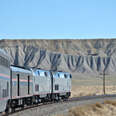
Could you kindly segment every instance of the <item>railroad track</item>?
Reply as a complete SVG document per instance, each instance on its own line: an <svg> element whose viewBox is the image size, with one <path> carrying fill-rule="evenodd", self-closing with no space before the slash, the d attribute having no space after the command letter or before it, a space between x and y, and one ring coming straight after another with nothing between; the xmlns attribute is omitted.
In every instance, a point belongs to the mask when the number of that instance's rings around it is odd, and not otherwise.
<svg viewBox="0 0 116 116"><path fill-rule="evenodd" d="M66 104L66 102L70 102L71 100L71 98L67 99L69 100L60 101L46 102L38 104L30 105L32 106L27 106L22 109L20 108L15 110L15 112L8 113L8 115L11 115L18 112L26 110L33 108L44 106L48 106L54 104L61 104L65 102Z"/></svg>
<svg viewBox="0 0 116 116"><path fill-rule="evenodd" d="M85 96L79 97L69 98L68 100L62 101L56 102L58 101L52 102L48 102L42 103L35 105L27 106L22 109L20 108L16 109L15 112L11 112L6 115L5 113L5 115L3 114L2 116L7 116L7 115L11 116L16 113L21 112L22 112L29 109L33 109L37 107L42 108L40 107L46 106L44 107L49 107L54 104L54 105L58 104L69 103L69 102L82 101L92 100L99 99L105 99L110 98L108 99L112 98L110 99L115 98L116 98L116 94L111 95L107 94L108 95L104 95L90 96Z"/></svg>

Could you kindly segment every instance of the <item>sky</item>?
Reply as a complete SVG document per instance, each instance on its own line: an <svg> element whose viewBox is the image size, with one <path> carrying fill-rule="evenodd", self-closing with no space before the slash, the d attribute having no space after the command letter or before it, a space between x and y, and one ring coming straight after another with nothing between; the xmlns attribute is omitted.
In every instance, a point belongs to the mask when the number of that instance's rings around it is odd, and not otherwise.
<svg viewBox="0 0 116 116"><path fill-rule="evenodd" d="M116 36L116 0L0 0L0 39L82 39L109 38L115 38Z"/></svg>

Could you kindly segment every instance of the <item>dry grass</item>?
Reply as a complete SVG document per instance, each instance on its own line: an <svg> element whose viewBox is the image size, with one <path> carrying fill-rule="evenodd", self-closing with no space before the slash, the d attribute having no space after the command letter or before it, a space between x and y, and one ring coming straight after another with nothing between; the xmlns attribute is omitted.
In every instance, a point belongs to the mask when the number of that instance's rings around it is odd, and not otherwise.
<svg viewBox="0 0 116 116"><path fill-rule="evenodd" d="M99 103L92 104L90 105L86 105L78 107L74 107L69 110L67 114L63 115L55 115L58 116L116 116L116 101L105 100L103 104Z"/></svg>
<svg viewBox="0 0 116 116"><path fill-rule="evenodd" d="M82 106L70 109L68 115L69 116L94 116L95 112L97 114L102 114L101 111L101 110L103 107L103 105L99 103L95 103L97 104L87 105L89 106L85 105L87 106Z"/></svg>
<svg viewBox="0 0 116 116"><path fill-rule="evenodd" d="M85 96L99 95L103 94L103 86L72 86L71 97ZM109 94L116 94L116 86L106 86L106 93Z"/></svg>
<svg viewBox="0 0 116 116"><path fill-rule="evenodd" d="M91 95L89 96L94 95L99 95L103 94L103 79L102 74L100 78L100 75L95 77L91 76L87 76L81 75L82 76L77 75L73 75L72 82L72 96L70 97L84 96ZM116 94L116 78L112 76L108 75L110 76L106 76L106 82L105 80L106 84L106 94Z"/></svg>

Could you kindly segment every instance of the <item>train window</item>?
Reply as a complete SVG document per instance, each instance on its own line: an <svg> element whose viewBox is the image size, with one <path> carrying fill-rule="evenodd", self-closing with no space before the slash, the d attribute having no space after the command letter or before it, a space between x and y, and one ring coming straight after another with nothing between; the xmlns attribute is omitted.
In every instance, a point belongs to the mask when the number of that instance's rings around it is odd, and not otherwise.
<svg viewBox="0 0 116 116"><path fill-rule="evenodd" d="M54 72L53 77L56 78L57 76L56 72L55 74Z"/></svg>
<svg viewBox="0 0 116 116"><path fill-rule="evenodd" d="M40 76L45 76L44 72L42 70L40 73Z"/></svg>
<svg viewBox="0 0 116 116"><path fill-rule="evenodd" d="M68 75L64 74L64 77L67 78L67 76Z"/></svg>
<svg viewBox="0 0 116 116"><path fill-rule="evenodd" d="M45 76L47 77L48 76L47 72L44 72Z"/></svg>
<svg viewBox="0 0 116 116"><path fill-rule="evenodd" d="M42 72L40 72L40 76L42 76Z"/></svg>
<svg viewBox="0 0 116 116"><path fill-rule="evenodd" d="M59 73L58 72L58 77L60 77Z"/></svg>
<svg viewBox="0 0 116 116"><path fill-rule="evenodd" d="M50 73L48 72L47 71L48 77L50 77Z"/></svg>
<svg viewBox="0 0 116 116"><path fill-rule="evenodd" d="M38 75L40 75L40 72L38 70Z"/></svg>
<svg viewBox="0 0 116 116"><path fill-rule="evenodd" d="M35 91L39 91L39 85L37 83L35 86Z"/></svg>
<svg viewBox="0 0 116 116"><path fill-rule="evenodd" d="M61 76L57 73L54 73L53 77L55 78L59 78Z"/></svg>
<svg viewBox="0 0 116 116"><path fill-rule="evenodd" d="M64 78L64 74L62 72L60 75L61 78Z"/></svg>
<svg viewBox="0 0 116 116"><path fill-rule="evenodd" d="M55 90L59 90L59 85L57 83L55 86Z"/></svg>
<svg viewBox="0 0 116 116"><path fill-rule="evenodd" d="M62 76L62 74L58 73L59 76L57 77L61 78Z"/></svg>
<svg viewBox="0 0 116 116"><path fill-rule="evenodd" d="M53 74L53 78L55 78L55 74Z"/></svg>
<svg viewBox="0 0 116 116"><path fill-rule="evenodd" d="M72 78L72 75L70 73L70 78Z"/></svg>

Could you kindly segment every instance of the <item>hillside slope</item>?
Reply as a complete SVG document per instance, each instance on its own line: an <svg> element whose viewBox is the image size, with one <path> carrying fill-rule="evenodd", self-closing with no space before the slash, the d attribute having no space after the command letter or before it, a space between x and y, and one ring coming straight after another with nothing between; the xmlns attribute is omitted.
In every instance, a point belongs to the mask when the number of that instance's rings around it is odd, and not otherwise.
<svg viewBox="0 0 116 116"><path fill-rule="evenodd" d="M6 51L10 56L11 60L11 63L16 65L25 66L38 67L46 69L55 70L60 70L72 72L77 73L83 73L94 74L102 72L105 68L105 71L108 73L115 74L116 70L116 39L99 39L97 40L1 40L0 43L0 47Z"/></svg>

